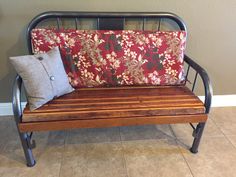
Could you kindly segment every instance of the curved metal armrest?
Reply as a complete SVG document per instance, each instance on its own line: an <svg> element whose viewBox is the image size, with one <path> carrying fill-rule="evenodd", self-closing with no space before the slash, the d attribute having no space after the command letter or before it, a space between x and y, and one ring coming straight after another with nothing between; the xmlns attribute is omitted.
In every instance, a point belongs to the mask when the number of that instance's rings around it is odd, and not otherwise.
<svg viewBox="0 0 236 177"><path fill-rule="evenodd" d="M14 82L13 86L12 101L13 111L16 122L19 123L21 120L22 113L21 100L21 92L22 80L20 76L18 75L17 75Z"/></svg>
<svg viewBox="0 0 236 177"><path fill-rule="evenodd" d="M200 76L202 79L204 86L205 95L205 99L204 103L206 110L206 111L204 112L209 113L211 105L213 92L212 86L208 75L206 71L199 65L190 58L189 57L185 55L184 58L185 62L189 64Z"/></svg>

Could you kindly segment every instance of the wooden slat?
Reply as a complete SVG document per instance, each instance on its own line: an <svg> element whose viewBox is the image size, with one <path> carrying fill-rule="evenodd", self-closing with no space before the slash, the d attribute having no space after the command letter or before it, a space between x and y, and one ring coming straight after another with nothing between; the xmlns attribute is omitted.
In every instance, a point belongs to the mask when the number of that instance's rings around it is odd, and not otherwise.
<svg viewBox="0 0 236 177"><path fill-rule="evenodd" d="M73 102L75 101L65 102L52 102L37 110L40 110L46 107L46 108L53 107L57 107L72 106L70 107L77 106L85 106L83 105L92 106L109 105L119 105L124 104L128 105L132 104L143 105L149 104L150 105L157 105L175 103L181 102L186 103L198 103L200 104L197 100L193 99L170 99L166 99L164 100L122 100L102 101L104 100L91 101L85 102L87 101L79 101Z"/></svg>
<svg viewBox="0 0 236 177"><path fill-rule="evenodd" d="M30 112L28 106L24 109L23 118L23 122L51 121L77 119L83 120L94 119L102 119L130 117L155 116L198 114L203 114L205 110L203 103L186 87L180 86L173 87L169 86L164 87L148 87L116 88L80 89L70 94L65 95L50 102L37 110Z"/></svg>
<svg viewBox="0 0 236 177"><path fill-rule="evenodd" d="M117 98L124 97L151 96L164 96L183 95L191 95L192 92L186 87L180 86L173 86L159 87L155 86L157 87L139 87L113 88L95 88L91 89L91 88L84 89L80 89L76 90L73 94L67 94L60 98L65 99L69 99L80 98L78 99L87 98L85 99L92 98Z"/></svg>
<svg viewBox="0 0 236 177"><path fill-rule="evenodd" d="M198 102L195 100L191 100L185 101L187 100L183 100L177 101L179 100L174 101L170 100L171 101L161 101L151 102L147 101L139 102L120 102L116 103L112 102L104 103L92 103L88 104L84 103L83 104L79 103L72 103L74 104L69 103L65 104L66 103L60 104L50 104L40 109L33 111L35 112L31 112L28 110L26 110L25 113L32 114L46 112L52 112L59 111L57 112L70 111L82 111L87 110L91 111L96 110L114 110L137 108L135 109L144 108L160 108L167 107L192 106L202 106L202 103Z"/></svg>
<svg viewBox="0 0 236 177"><path fill-rule="evenodd" d="M163 116L141 117L125 118L111 119L101 119L79 120L72 120L62 121L40 122L19 123L19 128L20 132L42 131L53 130L60 130L76 128L85 128L104 127L125 126L135 125L156 124L165 124L186 123L193 123L204 122L208 119L206 114L200 114L198 115L189 115L167 116Z"/></svg>
<svg viewBox="0 0 236 177"><path fill-rule="evenodd" d="M192 99L196 99L196 96L190 95L173 95L157 96L153 95L149 96L127 96L121 95L123 96L115 97L113 94L113 97L107 97L109 96L103 97L105 96L101 97L96 98L96 97L89 98L87 97L85 98L79 97L75 95L73 96L75 97L71 98L59 97L59 98L52 100L54 101L49 102L49 104L66 103L74 103L72 102L79 103L83 103L83 102L87 103L92 102L92 103L97 102L111 102L109 101L115 102L120 101L124 102L129 101L150 100L152 101L159 100L173 100Z"/></svg>
<svg viewBox="0 0 236 177"><path fill-rule="evenodd" d="M87 119L107 119L112 118L133 117L144 116L165 115L182 115L184 112L184 115L191 114L200 114L204 112L204 108L197 106L195 107L190 107L192 108L184 107L179 107L159 108L149 108L137 109L133 109L123 110L125 109L117 110L106 110L86 111L80 111L56 112L52 112L38 113L33 115L31 119L27 119L31 121L24 120L26 121L23 122L29 122L46 121L59 120L80 119L82 120Z"/></svg>

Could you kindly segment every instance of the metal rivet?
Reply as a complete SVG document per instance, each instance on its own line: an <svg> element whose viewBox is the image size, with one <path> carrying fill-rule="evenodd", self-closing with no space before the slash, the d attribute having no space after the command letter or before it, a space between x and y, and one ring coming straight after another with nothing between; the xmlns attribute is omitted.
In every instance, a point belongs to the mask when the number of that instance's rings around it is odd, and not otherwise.
<svg viewBox="0 0 236 177"><path fill-rule="evenodd" d="M55 80L55 77L54 76L50 76L50 80L53 81Z"/></svg>
<svg viewBox="0 0 236 177"><path fill-rule="evenodd" d="M38 57L37 59L41 61L42 59L43 61L43 57Z"/></svg>

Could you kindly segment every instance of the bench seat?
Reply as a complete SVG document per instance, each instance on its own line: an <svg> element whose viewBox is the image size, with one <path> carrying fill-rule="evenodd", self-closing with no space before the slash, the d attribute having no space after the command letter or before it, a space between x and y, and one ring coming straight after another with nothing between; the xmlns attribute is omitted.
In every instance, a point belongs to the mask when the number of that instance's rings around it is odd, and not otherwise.
<svg viewBox="0 0 236 177"><path fill-rule="evenodd" d="M23 82L21 77L17 74L13 87L13 111L15 120L27 163L27 166L32 167L36 164L32 151L36 145L32 135L37 131L45 131L62 130L76 128L89 128L157 124L189 123L193 129L192 135L194 139L190 150L193 154L197 152L211 106L212 94L212 87L207 72L193 60L184 54L185 43L187 30L184 21L175 14L166 12L133 12L122 13L112 12L72 12L59 11L55 12L45 12L35 17L27 27L27 39L29 54L48 52L51 48L59 46L65 69L71 83L76 90L69 94L54 99L36 110L31 112L28 105L22 110L22 103L21 96ZM195 87L199 80L204 91L204 104L194 93ZM107 85L117 88L90 88L93 87L103 87ZM184 85L178 85L184 81L189 81L187 85L190 89ZM88 25L82 21L89 22L94 25ZM137 86L135 85L149 84L149 86ZM126 84L130 87L119 87ZM48 72L48 76L55 76ZM49 92L46 88L41 90ZM120 36L124 33L123 38Z"/></svg>
<svg viewBox="0 0 236 177"><path fill-rule="evenodd" d="M71 93L55 99L47 104L36 110L31 112L27 104L24 110L22 120L23 125L27 125L29 123L40 124L40 122L46 122L48 126L55 121L62 121L73 124L73 122L77 121L86 123L86 125L81 125L81 127L100 127L99 125L93 125L93 120L101 119L101 127L107 126L132 125L143 124L147 120L146 124L159 123L199 122L199 120L204 122L207 118L204 105L186 86L149 86L147 87L129 87L107 88L94 88L78 89ZM112 120L113 123L109 122ZM79 126L78 124L75 128Z"/></svg>

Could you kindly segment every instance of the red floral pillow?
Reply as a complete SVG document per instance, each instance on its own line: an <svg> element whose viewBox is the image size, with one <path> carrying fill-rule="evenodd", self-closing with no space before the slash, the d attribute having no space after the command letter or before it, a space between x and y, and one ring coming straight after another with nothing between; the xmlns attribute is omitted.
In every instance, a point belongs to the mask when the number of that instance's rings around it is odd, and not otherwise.
<svg viewBox="0 0 236 177"><path fill-rule="evenodd" d="M55 46L59 46L66 72L67 72L70 82L75 88L84 87L120 86L135 85L172 85L181 84L183 80L183 60L186 38L186 32L182 31L168 32L154 31L144 31L122 30L113 31L109 30L66 30L44 29L34 29L32 32L32 38L33 52L36 53L46 52Z"/></svg>

